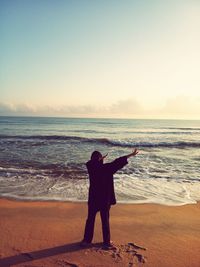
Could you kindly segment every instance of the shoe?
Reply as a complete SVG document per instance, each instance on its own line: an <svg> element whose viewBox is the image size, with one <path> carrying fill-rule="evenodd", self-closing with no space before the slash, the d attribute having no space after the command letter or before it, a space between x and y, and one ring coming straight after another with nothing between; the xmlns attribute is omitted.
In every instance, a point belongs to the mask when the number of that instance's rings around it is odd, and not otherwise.
<svg viewBox="0 0 200 267"><path fill-rule="evenodd" d="M116 250L116 245L115 247L112 241L108 242L110 243L104 243L102 248L105 250Z"/></svg>
<svg viewBox="0 0 200 267"><path fill-rule="evenodd" d="M92 243L90 242L88 242L84 240L82 240L79 245L81 245L79 246L83 248L90 247Z"/></svg>

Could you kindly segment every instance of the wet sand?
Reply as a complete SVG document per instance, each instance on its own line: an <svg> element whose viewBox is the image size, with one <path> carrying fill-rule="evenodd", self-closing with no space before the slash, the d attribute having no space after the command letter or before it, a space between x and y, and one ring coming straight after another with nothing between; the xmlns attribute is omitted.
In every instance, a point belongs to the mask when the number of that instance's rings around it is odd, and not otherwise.
<svg viewBox="0 0 200 267"><path fill-rule="evenodd" d="M55 266L72 267L108 267L113 266L126 267L137 266L160 267L200 267L200 203L192 205L187 205L176 207L153 204L118 204L112 207L111 212L111 236L116 246L115 250L108 251L102 250L101 245L102 237L100 220L99 215L97 216L93 246L89 248L81 248L78 243L82 238L87 211L87 203L56 202L25 202L2 199L0 199L0 267L12 266L51 267Z"/></svg>

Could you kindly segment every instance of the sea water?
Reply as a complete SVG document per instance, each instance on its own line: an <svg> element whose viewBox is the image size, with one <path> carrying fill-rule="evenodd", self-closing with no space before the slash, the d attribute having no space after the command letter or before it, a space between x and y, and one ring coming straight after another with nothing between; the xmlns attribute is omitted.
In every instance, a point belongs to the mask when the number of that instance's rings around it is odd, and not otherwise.
<svg viewBox="0 0 200 267"><path fill-rule="evenodd" d="M115 189L118 202L129 203L157 203L169 205L180 205L188 203L194 203L200 199L200 121L178 120L147 120L125 119L91 119L35 117L0 117L0 196L26 200L50 200L73 201L87 201L89 183L87 171L85 164L90 158L91 153L95 150L99 150L102 154L109 153L106 162L110 162L116 158L130 153L135 146L140 152L137 156L129 159L129 164L115 174Z"/></svg>

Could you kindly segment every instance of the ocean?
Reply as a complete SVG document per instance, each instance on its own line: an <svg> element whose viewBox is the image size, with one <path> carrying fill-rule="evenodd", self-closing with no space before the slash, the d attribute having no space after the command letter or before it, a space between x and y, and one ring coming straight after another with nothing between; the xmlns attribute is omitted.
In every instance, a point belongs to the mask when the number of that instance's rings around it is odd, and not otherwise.
<svg viewBox="0 0 200 267"><path fill-rule="evenodd" d="M115 174L115 189L118 203L157 203L167 205L180 205L194 203L200 199L200 121L184 120L155 120L121 119L52 118L46 117L0 117L0 197L4 197L25 200L87 201L89 181L85 164L94 150L99 150L102 154L107 153L106 163L120 156L130 153L135 146L140 152L137 156L129 159L129 164Z"/></svg>

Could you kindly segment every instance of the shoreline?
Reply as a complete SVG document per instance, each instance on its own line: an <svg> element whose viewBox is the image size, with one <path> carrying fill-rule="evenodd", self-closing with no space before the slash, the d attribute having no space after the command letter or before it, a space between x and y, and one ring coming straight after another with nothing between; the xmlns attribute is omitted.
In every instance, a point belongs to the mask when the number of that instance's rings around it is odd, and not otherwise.
<svg viewBox="0 0 200 267"><path fill-rule="evenodd" d="M159 204L119 204L112 206L110 219L111 229L111 238L118 249L117 253L101 250L101 246L102 238L100 216L98 214L96 219L94 239L94 246L86 249L81 249L78 244L82 238L87 214L87 204L78 202L42 201L19 201L4 199L0 198L0 233L1 237L0 250L0 266L4 267L17 265L23 267L28 266L41 267L67 266L90 267L126 267L130 266L130 260L136 266L159 267L200 267L200 261L199 249L200 245L200 203L181 206L167 206ZM131 242L141 247L145 247L147 250L138 249L134 250L145 259L145 263L139 262L139 256L131 256L127 249L127 244Z"/></svg>
<svg viewBox="0 0 200 267"><path fill-rule="evenodd" d="M69 200L51 199L42 199L44 198L39 199L21 198L14 197L10 196L0 196L0 200L7 200L21 202L49 202L68 203L74 203L87 204L87 200ZM187 205L194 205L200 203L200 200L195 200L195 202L185 203L176 204L172 205L173 204L168 204L153 202L146 202L140 201L136 202L128 201L118 201L118 199L116 205L144 205L158 205L170 207L179 207Z"/></svg>

